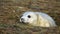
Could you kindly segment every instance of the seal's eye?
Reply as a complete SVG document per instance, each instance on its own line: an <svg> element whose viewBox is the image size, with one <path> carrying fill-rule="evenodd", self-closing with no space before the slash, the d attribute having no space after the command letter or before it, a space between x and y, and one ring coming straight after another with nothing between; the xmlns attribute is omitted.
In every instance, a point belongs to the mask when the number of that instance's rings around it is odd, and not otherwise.
<svg viewBox="0 0 60 34"><path fill-rule="evenodd" d="M28 18L31 18L30 14L29 16L28 14Z"/></svg>

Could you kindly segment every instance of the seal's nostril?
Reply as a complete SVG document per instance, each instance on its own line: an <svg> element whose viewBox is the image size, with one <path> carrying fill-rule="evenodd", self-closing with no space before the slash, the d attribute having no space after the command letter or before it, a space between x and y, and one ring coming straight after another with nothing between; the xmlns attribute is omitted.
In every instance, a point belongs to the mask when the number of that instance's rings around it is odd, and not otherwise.
<svg viewBox="0 0 60 34"><path fill-rule="evenodd" d="M21 21L24 21L23 17L22 19L21 17Z"/></svg>

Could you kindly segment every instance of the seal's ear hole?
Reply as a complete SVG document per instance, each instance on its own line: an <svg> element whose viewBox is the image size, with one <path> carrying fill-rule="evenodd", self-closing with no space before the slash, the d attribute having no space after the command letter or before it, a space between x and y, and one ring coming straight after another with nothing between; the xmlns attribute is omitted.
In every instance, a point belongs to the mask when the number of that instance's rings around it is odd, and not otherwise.
<svg viewBox="0 0 60 34"><path fill-rule="evenodd" d="M29 16L28 14L28 18L31 18L30 14Z"/></svg>

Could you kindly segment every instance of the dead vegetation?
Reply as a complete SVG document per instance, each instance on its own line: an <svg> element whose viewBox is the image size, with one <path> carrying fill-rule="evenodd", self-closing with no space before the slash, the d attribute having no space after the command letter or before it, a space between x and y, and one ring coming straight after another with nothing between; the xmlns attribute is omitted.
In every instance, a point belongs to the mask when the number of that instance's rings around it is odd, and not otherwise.
<svg viewBox="0 0 60 34"><path fill-rule="evenodd" d="M0 34L60 34L60 0L0 0ZM37 11L39 11L44 12L48 14L52 17L53 17L53 18L56 22L58 26L58 27L45 28L41 27L36 27L30 26L20 23L19 22L20 15L26 11L28 10Z"/></svg>

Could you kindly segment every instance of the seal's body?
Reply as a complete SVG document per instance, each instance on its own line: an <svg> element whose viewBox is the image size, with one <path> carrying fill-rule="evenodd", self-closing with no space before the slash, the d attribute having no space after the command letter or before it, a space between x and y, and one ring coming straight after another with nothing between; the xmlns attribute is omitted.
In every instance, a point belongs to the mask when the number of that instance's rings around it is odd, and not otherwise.
<svg viewBox="0 0 60 34"><path fill-rule="evenodd" d="M40 12L35 12L27 11L29 12L25 12L24 15L23 13L20 19L20 22L25 23L27 23L34 26L47 27L56 27L55 21L48 15L44 13Z"/></svg>

